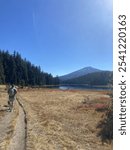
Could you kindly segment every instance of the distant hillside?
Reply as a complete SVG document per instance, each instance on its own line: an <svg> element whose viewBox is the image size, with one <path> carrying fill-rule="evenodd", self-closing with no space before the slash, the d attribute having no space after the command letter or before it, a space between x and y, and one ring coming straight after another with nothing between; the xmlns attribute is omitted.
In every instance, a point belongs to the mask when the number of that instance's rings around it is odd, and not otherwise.
<svg viewBox="0 0 130 150"><path fill-rule="evenodd" d="M99 72L89 73L89 74L76 78L71 79L63 81L60 83L69 84L81 84L96 85L105 85L112 84L113 80L113 72L111 71L101 71Z"/></svg>
<svg viewBox="0 0 130 150"><path fill-rule="evenodd" d="M89 74L89 73L100 72L101 70L91 67L85 67L85 68L78 70L63 76L61 76L58 78L62 81L68 80L76 78Z"/></svg>

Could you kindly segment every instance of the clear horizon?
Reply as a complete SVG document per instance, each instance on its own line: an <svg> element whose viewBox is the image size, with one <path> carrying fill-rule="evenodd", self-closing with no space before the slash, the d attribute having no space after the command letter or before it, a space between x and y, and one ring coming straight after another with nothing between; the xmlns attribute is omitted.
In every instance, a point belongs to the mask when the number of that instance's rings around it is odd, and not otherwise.
<svg viewBox="0 0 130 150"><path fill-rule="evenodd" d="M90 66L99 69L104 70L108 70L112 71L112 65L113 45L112 38L113 34L112 17L113 10L112 5L112 0L72 0L73 1L67 0L47 0L49 1L44 0L30 1L22 0L16 1L18 0L7 1L1 0L0 3L0 44L0 50L7 50L12 54L14 50L19 52L23 58L25 58L37 66L40 66L43 71L50 73L54 76L59 75L59 76L64 75L83 68Z"/></svg>

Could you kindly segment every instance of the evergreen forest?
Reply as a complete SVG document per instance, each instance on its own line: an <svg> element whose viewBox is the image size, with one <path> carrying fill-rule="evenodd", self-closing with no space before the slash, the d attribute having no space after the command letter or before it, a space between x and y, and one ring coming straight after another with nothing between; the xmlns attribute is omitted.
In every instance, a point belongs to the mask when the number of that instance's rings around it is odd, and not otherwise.
<svg viewBox="0 0 130 150"><path fill-rule="evenodd" d="M0 84L12 84L24 86L33 86L40 85L38 86L47 85L55 85L59 84L59 79L58 77L54 77L50 74L42 71L40 67L41 66L36 66L29 61L25 59L23 59L19 53L15 51L14 52L13 54L10 54L8 51L0 50Z"/></svg>

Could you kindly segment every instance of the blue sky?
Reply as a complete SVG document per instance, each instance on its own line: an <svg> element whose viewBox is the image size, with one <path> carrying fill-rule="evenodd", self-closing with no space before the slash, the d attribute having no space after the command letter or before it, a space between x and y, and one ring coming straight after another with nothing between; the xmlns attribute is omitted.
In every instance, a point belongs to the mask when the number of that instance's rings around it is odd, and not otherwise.
<svg viewBox="0 0 130 150"><path fill-rule="evenodd" d="M34 64L40 66L43 71L50 73L55 76L56 75L61 75L66 74L84 67L91 66L99 69L108 70L112 70L112 33L112 10L112 0L0 0L0 49L9 50L11 54L14 50L18 51L23 57L30 61Z"/></svg>

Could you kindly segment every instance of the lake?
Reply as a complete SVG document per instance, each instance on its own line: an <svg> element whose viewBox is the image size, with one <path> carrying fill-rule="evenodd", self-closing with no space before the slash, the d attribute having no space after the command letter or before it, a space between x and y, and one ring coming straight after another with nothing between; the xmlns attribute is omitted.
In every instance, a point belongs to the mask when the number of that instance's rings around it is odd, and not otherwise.
<svg viewBox="0 0 130 150"><path fill-rule="evenodd" d="M112 90L112 87L106 86L95 86L81 85L61 85L60 84L59 89L64 90Z"/></svg>

